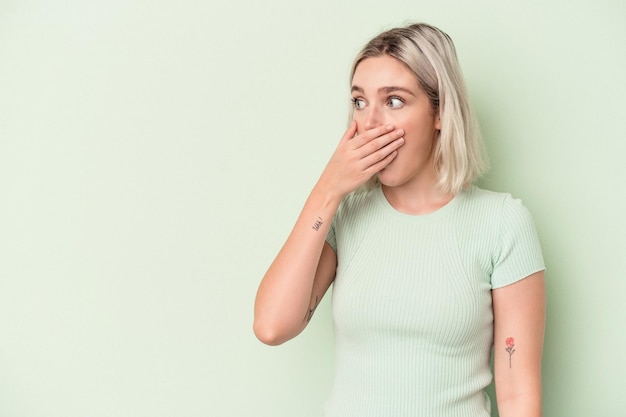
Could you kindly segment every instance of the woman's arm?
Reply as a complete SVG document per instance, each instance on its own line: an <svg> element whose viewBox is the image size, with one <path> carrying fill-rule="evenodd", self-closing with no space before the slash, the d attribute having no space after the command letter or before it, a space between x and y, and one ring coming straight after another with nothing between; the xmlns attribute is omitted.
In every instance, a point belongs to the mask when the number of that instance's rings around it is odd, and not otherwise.
<svg viewBox="0 0 626 417"><path fill-rule="evenodd" d="M343 197L357 188L392 161L397 154L396 150L403 144L402 131L394 131L392 126L377 127L355 137L357 127L354 121L342 138L336 150L308 198L290 235L262 280L257 293L254 312L254 332L262 342L272 345L278 345L298 335L306 326L313 312L334 279L337 261L335 252L325 240L334 216Z"/></svg>
<svg viewBox="0 0 626 417"><path fill-rule="evenodd" d="M494 368L497 400L500 417L542 417L541 365L545 322L545 284L543 270L510 285L492 290L494 317Z"/></svg>
<svg viewBox="0 0 626 417"><path fill-rule="evenodd" d="M326 196L316 187L309 197L290 235L264 277L259 287L255 302L254 331L258 339L269 345L278 345L296 336L305 328L313 312L334 279L336 266L336 256L334 250L325 241L332 219L340 201Z"/></svg>

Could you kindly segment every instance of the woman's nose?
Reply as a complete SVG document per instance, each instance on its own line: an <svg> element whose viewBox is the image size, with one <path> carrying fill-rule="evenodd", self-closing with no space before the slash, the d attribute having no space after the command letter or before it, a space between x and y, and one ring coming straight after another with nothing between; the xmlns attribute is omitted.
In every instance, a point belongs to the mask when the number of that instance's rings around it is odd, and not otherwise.
<svg viewBox="0 0 626 417"><path fill-rule="evenodd" d="M382 125L383 123L381 111L374 106L367 107L367 112L364 127L368 130Z"/></svg>

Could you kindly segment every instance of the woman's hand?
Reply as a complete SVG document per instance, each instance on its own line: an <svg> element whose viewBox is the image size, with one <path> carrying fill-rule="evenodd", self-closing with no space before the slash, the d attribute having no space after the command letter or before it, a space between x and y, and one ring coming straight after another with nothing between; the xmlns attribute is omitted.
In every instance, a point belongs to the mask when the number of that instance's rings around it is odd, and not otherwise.
<svg viewBox="0 0 626 417"><path fill-rule="evenodd" d="M394 130L394 126L388 125L374 128L357 135L357 124L354 120L351 125L345 133L321 176L318 184L326 188L330 193L334 194L340 199L347 194L355 190L366 182L373 176L389 164L397 156L397 150L404 142L404 131L400 129Z"/></svg>

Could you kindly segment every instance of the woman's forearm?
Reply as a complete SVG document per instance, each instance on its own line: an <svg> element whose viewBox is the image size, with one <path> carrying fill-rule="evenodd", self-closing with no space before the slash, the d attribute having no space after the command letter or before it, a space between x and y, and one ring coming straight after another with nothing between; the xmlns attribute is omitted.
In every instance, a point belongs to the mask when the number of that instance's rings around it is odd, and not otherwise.
<svg viewBox="0 0 626 417"><path fill-rule="evenodd" d="M318 292L325 292L334 276L334 265L329 265L329 261L320 263L326 236L335 213L341 200L341 195L334 195L322 185L318 183L310 194L294 227L282 248L264 276L257 293L255 305L254 330L258 338L266 344L279 344L299 334L306 325L306 313L315 308L315 304L319 302L323 294L312 294L317 271L321 268L319 280L324 280Z"/></svg>

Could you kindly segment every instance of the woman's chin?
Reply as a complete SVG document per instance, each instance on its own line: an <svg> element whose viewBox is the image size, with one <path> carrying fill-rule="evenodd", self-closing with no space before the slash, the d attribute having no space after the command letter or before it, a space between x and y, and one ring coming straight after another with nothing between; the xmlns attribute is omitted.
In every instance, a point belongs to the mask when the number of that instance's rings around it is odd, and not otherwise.
<svg viewBox="0 0 626 417"><path fill-rule="evenodd" d="M387 167L378 173L378 178L380 183L388 187L393 187L399 185L400 182L398 177L395 175L393 170Z"/></svg>

